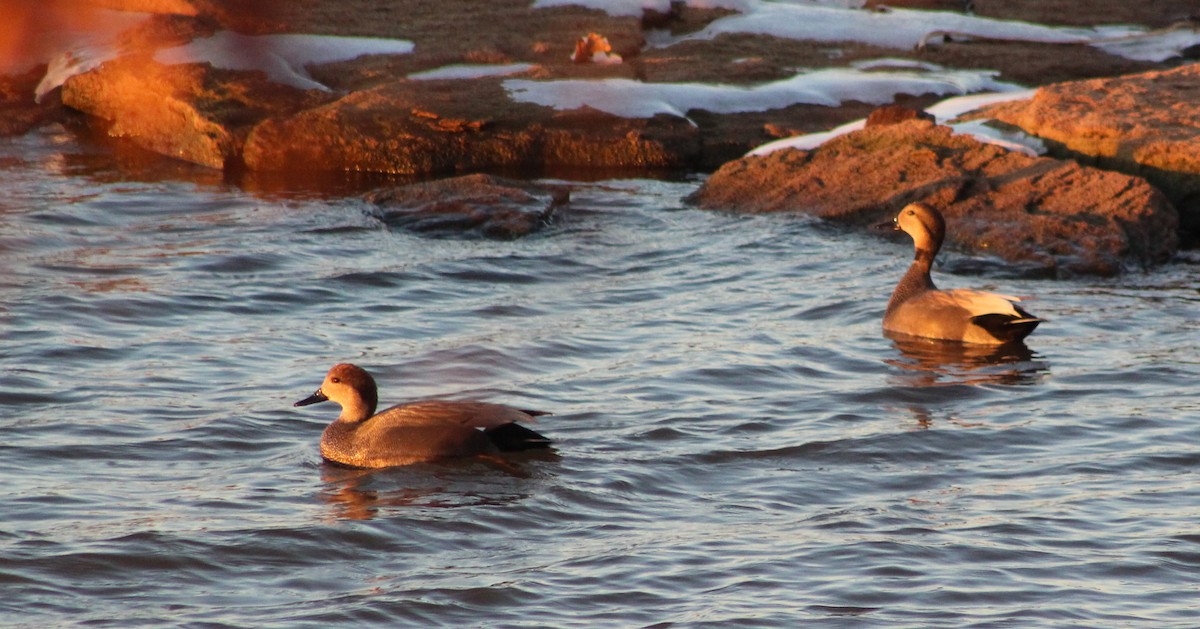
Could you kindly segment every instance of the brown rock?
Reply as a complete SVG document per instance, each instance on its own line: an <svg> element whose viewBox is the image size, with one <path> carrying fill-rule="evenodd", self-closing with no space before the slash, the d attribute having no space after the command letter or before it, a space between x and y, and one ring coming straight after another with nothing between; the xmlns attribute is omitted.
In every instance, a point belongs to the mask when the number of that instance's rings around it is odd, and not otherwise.
<svg viewBox="0 0 1200 629"><path fill-rule="evenodd" d="M206 90L203 70L195 66L166 68L145 58L126 57L105 64L97 70L70 78L63 86L62 99L65 105L110 123L107 129L110 136L128 138L146 149L179 159L215 168L224 168L227 159L236 154L237 146L234 136L219 120L207 114L193 96Z"/></svg>
<svg viewBox="0 0 1200 629"><path fill-rule="evenodd" d="M666 30L675 35L697 31L716 19L737 13L734 9L715 6L695 6L691 3L677 2L672 2L662 11L650 6L644 6L641 21L642 29Z"/></svg>
<svg viewBox="0 0 1200 629"><path fill-rule="evenodd" d="M1200 10L1194 0L1145 0L1138 2L1130 2L1123 0L1105 0L1082 2L1078 0L972 0L974 12L980 16L1048 24L1087 26L1105 24L1140 24L1152 27L1164 27L1196 15Z"/></svg>
<svg viewBox="0 0 1200 629"><path fill-rule="evenodd" d="M1113 78L1063 83L1040 88L1033 99L1002 104L978 112L974 117L990 117L1016 126L1046 140L1055 154L1081 159L1104 168L1142 176L1162 189L1178 209L1185 238L1193 240L1200 238L1200 65L1193 64L1174 69Z"/></svg>
<svg viewBox="0 0 1200 629"><path fill-rule="evenodd" d="M972 254L991 255L1012 263L1036 267L1050 274L1077 273L1109 275L1118 272L1126 263L1147 264L1165 261L1177 250L1176 213L1160 192L1139 178L1081 166L1073 162L1027 156L951 133L951 129L920 120L875 127L838 137L811 151L783 150L761 157L747 157L727 164L714 174L690 200L704 208L748 212L797 211L857 225L865 225L889 218L908 202L925 201L941 209L950 224L947 245Z"/></svg>
<svg viewBox="0 0 1200 629"><path fill-rule="evenodd" d="M720 114L698 110L687 113L695 128L678 118L624 120L592 111L561 112L508 102L494 79L418 82L404 80L408 74L456 63L531 63L530 79L623 77L653 82L706 82L748 85L794 76L797 67L833 67L881 57L902 56L948 67L997 70L1001 79L1030 85L1162 68L1163 64L1124 60L1091 46L1061 46L1028 42L952 41L917 51L900 51L849 42L793 41L753 34L733 34L661 47L644 46L648 29L665 27L677 32L693 31L732 11L725 9L700 10L675 2L667 13L620 17L572 5L532 10L527 0L447 0L431 3L380 3L376 0L85 0L91 5L164 12L122 42L136 47L175 44L222 27L244 33L301 32L410 39L417 45L411 54L370 56L308 68L314 78L335 90L339 103L297 114L288 95L279 108L259 94L288 94L281 85L271 89L242 75L205 70L175 85L155 87L151 81L163 71L152 68L145 77L127 74L137 61L100 68L89 81L76 77L70 101L96 119L107 120L109 132L132 138L146 148L212 166L237 162L244 149L251 169L363 170L396 173L449 173L499 167L615 166L622 168L713 168L778 135L822 130L866 115L875 105L848 101L836 107L794 105L768 111ZM591 32L602 35L625 60L620 64L575 64L569 59L576 41ZM1088 13L1095 16L1120 14L1134 21L1158 20L1156 8L1184 6L1184 0L1158 0L1127 10L1125 0L1097 0ZM959 0L896 0L895 5L953 9ZM921 108L936 99L930 95L899 95L895 102ZM31 6L77 7L77 0L23 0ZM5 47L5 35L29 30L20 25L0 30L0 51ZM1030 16L1040 11L1037 0L1019 0ZM57 18L76 24L75 12L50 11ZM0 110L0 117L20 118L29 112ZM13 38L21 49L39 37ZM417 110L433 115L423 122L413 119ZM1066 0L1045 0L1063 12ZM19 131L32 123L18 121L10 127Z"/></svg>
<svg viewBox="0 0 1200 629"><path fill-rule="evenodd" d="M511 102L498 81L400 81L347 95L335 102L288 117L275 118L256 127L247 140L244 157L247 167L258 170L341 170L420 175L507 168L601 167L610 168L681 168L691 165L699 149L697 131L683 119L661 116L647 120L621 118L595 111L557 113L545 107Z"/></svg>
<svg viewBox="0 0 1200 629"><path fill-rule="evenodd" d="M49 98L40 103L35 102L34 97L35 88L45 73L45 65L20 75L0 76L0 136L20 135L49 122L63 119L64 111L57 98Z"/></svg>
<svg viewBox="0 0 1200 629"><path fill-rule="evenodd" d="M62 101L67 106L105 122L108 135L127 139L144 148L164 155L214 168L224 168L238 160L244 139L252 124L271 114L295 111L325 96L305 92L270 82L260 73L215 70L208 65L192 64L164 66L143 55L130 55L106 63L93 71L71 77L63 86Z"/></svg>
<svg viewBox="0 0 1200 629"><path fill-rule="evenodd" d="M557 210L568 202L569 194L565 189L546 187L490 175L473 174L453 178L419 183L377 191L367 195L366 200L380 207L381 217L388 225L419 232L462 234L477 233L490 238L511 239L531 234L550 224Z"/></svg>
<svg viewBox="0 0 1200 629"><path fill-rule="evenodd" d="M592 169L637 170L642 172L677 171L694 167L702 149L699 130L684 119L667 115L658 115L648 119L625 119L589 109L557 113L540 127L539 165L547 170L581 168Z"/></svg>
<svg viewBox="0 0 1200 629"><path fill-rule="evenodd" d="M891 8L898 8L945 11L965 12L971 3L967 0L867 0L864 6L866 10L885 11Z"/></svg>
<svg viewBox="0 0 1200 629"><path fill-rule="evenodd" d="M866 118L865 127L895 124L910 120L926 120L932 122L936 120L934 116L923 110L895 104L878 107Z"/></svg>
<svg viewBox="0 0 1200 629"><path fill-rule="evenodd" d="M999 71L998 80L1034 86L1075 79L1125 74L1163 68L1164 64L1123 59L1092 46L1060 45L1034 42L969 40L940 43L920 51L902 51L849 42L838 43L785 40L752 34L725 34L708 41L687 41L665 48L647 48L637 57L641 68L639 77L651 82L707 82L742 85L775 81L794 76L796 67L831 67L887 57L908 58L952 68ZM796 105L776 110L718 115L700 111L687 112L700 126L704 144L701 166L709 170L779 136L775 129L804 133L819 132L868 115L875 105L850 101L835 107ZM898 95L894 102L917 107L928 106L942 97ZM1094 11L1101 12L1118 0L1107 0Z"/></svg>
<svg viewBox="0 0 1200 629"><path fill-rule="evenodd" d="M411 39L417 46L412 55L403 56L407 71L418 71L455 63L526 61L553 68L555 73L576 76L575 72L587 72L595 66L578 67L570 61L576 41L590 32L596 32L609 40L614 51L626 58L637 55L644 42L639 18L631 16L611 16L601 11L572 6L533 9L529 0L441 0L434 2L381 2L377 0L254 0L209 0L229 10L242 6L270 5L269 15L290 32Z"/></svg>

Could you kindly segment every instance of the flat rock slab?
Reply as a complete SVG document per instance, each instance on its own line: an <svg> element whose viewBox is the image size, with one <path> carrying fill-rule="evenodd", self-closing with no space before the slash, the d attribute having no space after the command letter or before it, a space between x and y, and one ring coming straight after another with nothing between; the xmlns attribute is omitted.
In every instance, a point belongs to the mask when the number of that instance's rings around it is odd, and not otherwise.
<svg viewBox="0 0 1200 629"><path fill-rule="evenodd" d="M970 254L993 257L1052 276L1077 274L1112 275L1131 265L1145 265L1167 261L1177 250L1177 212L1161 192L1141 178L1082 166L1075 162L1025 155L983 143L923 119L870 127L834 139L811 151L783 149L761 157L751 156L728 163L711 176L689 200L703 208L739 212L800 212L861 227L892 218L905 204L922 200L940 209L948 221L947 246Z"/></svg>
<svg viewBox="0 0 1200 629"><path fill-rule="evenodd" d="M359 171L419 175L508 168L583 167L640 169L685 168L692 164L701 148L697 129L682 119L665 115L643 120L621 118L593 110L555 112L543 106L511 102L498 80L480 80L465 84L460 81L398 81L349 94L336 101L291 115L272 118L255 127L245 143L244 160L250 170L302 169Z"/></svg>
<svg viewBox="0 0 1200 629"><path fill-rule="evenodd" d="M239 162L245 140L255 122L267 116L282 115L314 106L333 97L322 92L299 90L268 81L262 73L219 70L208 65L194 64L165 66L155 62L146 55L130 55L107 62L93 71L73 76L65 82L61 95L64 104L88 115L111 136L131 139L143 148L178 159L222 170Z"/></svg>
<svg viewBox="0 0 1200 629"><path fill-rule="evenodd" d="M556 214L570 199L566 189L538 185L491 175L473 174L452 178L425 182L374 191L366 196L366 200L378 207L380 219L390 226L417 232L439 235L481 235L488 238L513 239L531 234L551 224Z"/></svg>
<svg viewBox="0 0 1200 629"><path fill-rule="evenodd" d="M1142 176L1161 188L1180 212L1181 230L1186 238L1194 242L1200 239L1200 64L1191 64L1167 71L1158 71L1120 77L1071 82L1047 86L1038 90L1032 99L1001 104L979 111L974 117L989 117L1018 127L1028 133L1046 139L1054 154L1074 158L1105 168Z"/></svg>

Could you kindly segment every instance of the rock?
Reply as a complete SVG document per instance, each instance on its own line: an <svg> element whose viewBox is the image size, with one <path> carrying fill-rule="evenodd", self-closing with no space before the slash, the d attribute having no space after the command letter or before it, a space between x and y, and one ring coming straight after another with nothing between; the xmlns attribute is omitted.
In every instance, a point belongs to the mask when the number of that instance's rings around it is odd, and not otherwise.
<svg viewBox="0 0 1200 629"><path fill-rule="evenodd" d="M744 85L774 81L794 76L796 67L818 68L843 66L865 61L898 57L949 68L985 68L999 71L997 79L1031 87L1075 79L1125 74L1163 68L1163 64L1119 58L1095 47L1018 41L953 41L930 46L923 51L890 49L852 42L793 41L751 34L723 34L713 39L684 41L668 47L647 47L638 57L640 79L656 82L704 82ZM798 105L767 111L723 114L695 111L687 113L700 127L703 145L700 166L710 171L762 144L778 138L780 130L793 134L817 133L866 116L875 105L849 101L837 107ZM1086 13L1095 21L1101 21L1110 7L1123 7L1134 3L1106 0L1090 7ZM941 98L924 95L898 95L895 102L916 107L926 107ZM1154 16L1153 4L1139 12L1148 19ZM1029 11L1036 11L1035 0L1025 3Z"/></svg>
<svg viewBox="0 0 1200 629"><path fill-rule="evenodd" d="M993 118L1018 127L1030 134L1043 138L1055 155L1074 158L1107 169L1142 176L1162 189L1179 211L1182 235L1193 244L1200 240L1200 65L1192 64L1173 69L1113 78L1071 82L1042 87L1031 100L1005 103L982 110L971 116Z"/></svg>
<svg viewBox="0 0 1200 629"><path fill-rule="evenodd" d="M149 60L126 57L105 64L95 71L71 77L63 86L62 101L67 106L108 122L107 131L110 136L130 138L143 148L179 159L219 169L237 152L235 134L207 112L198 97L208 90L203 69L193 67L175 67L168 69Z"/></svg>
<svg viewBox="0 0 1200 629"><path fill-rule="evenodd" d="M246 167L259 170L322 169L425 175L490 169L582 167L599 168L683 168L692 165L700 149L697 129L679 117L660 116L650 119L625 119L595 111L555 112L544 107L511 102L498 81L400 81L353 93L325 106L266 121L253 130L245 144Z"/></svg>
<svg viewBox="0 0 1200 629"><path fill-rule="evenodd" d="M980 142L924 120L913 120L892 125L871 127L836 138L811 151L785 149L760 157L748 157L725 164L689 200L703 208L739 212L801 212L861 227L890 218L905 204L921 200L940 208L949 223L947 246L975 255L995 256L1011 264L1033 267L1052 275L1083 274L1112 275L1128 264L1146 265L1165 261L1177 251L1177 214L1162 194L1141 178L1089 168L1070 161L1032 157Z"/></svg>
<svg viewBox="0 0 1200 629"><path fill-rule="evenodd" d="M867 0L863 8L876 11L884 11L895 8L963 12L967 11L971 3L967 0Z"/></svg>
<svg viewBox="0 0 1200 629"><path fill-rule="evenodd" d="M57 98L46 99L40 103L34 101L34 89L45 72L45 66L40 66L24 74L0 76L0 137L24 134L33 129L51 122L63 120L64 113L61 103Z"/></svg>
<svg viewBox="0 0 1200 629"><path fill-rule="evenodd" d="M1138 24L1159 28L1194 17L1200 9L1194 0L1154 0L1146 2L1132 2L1113 0L1082 3L1078 0L971 0L975 14L986 17L1049 24L1088 26L1106 24Z"/></svg>
<svg viewBox="0 0 1200 629"><path fill-rule="evenodd" d="M69 80L62 101L101 122L106 131L163 154L219 168L243 164L254 170L310 169L439 174L516 167L536 170L578 166L644 169L710 169L780 135L820 131L866 115L875 104L850 101L834 106L799 104L763 111L716 113L695 109L682 116L627 120L583 108L567 112L511 102L494 78L430 81L407 80L410 74L454 64L529 64L527 78L538 80L620 78L653 82L756 85L794 76L799 68L849 67L860 62L895 57L951 68L985 68L999 72L998 80L1033 84L1164 68L1164 64L1121 59L1092 46L1063 46L1033 42L951 41L914 52L852 42L794 41L753 33L726 34L663 46L646 46L652 28L694 33L733 9L700 9L673 2L665 12L614 16L600 10L568 5L531 9L528 0L446 0L435 3L380 3L375 0L258 0L86 0L86 5L156 12L149 24L121 37L123 46L143 51ZM319 97L268 88L260 76L196 67L169 71L141 64L154 46L173 46L220 29L244 34L311 33L404 39L416 44L411 54L367 56L303 68L334 92ZM571 63L574 43L591 32L606 39L622 63ZM960 0L896 0L897 7L957 8ZM1087 13L1094 18L1131 4L1122 0L1096 0ZM921 108L939 98L930 94L896 95L895 103ZM1130 21L1160 19L1154 7L1121 9ZM46 0L36 4L73 9L75 2ZM77 16L55 10L48 13L71 25ZM1020 0L1024 12L1040 12L1035 0ZM25 117L27 112L0 109L0 116ZM41 37L21 37L17 49ZM1164 0L1174 11L1184 0ZM994 11L1009 11L996 3L987 3ZM8 125L19 132L30 123Z"/></svg>
<svg viewBox="0 0 1200 629"><path fill-rule="evenodd" d="M933 122L937 119L931 114L921 109L912 108L897 104L880 106L872 111L868 116L865 123L866 127L895 124L909 120L919 119Z"/></svg>
<svg viewBox="0 0 1200 629"><path fill-rule="evenodd" d="M419 232L461 234L478 233L488 238L513 239L531 234L551 223L557 210L568 202L569 194L565 189L545 187L491 175L475 174L419 183L376 191L367 195L365 200L379 207L381 219L389 225Z"/></svg>
<svg viewBox="0 0 1200 629"><path fill-rule="evenodd" d="M244 140L254 124L270 115L297 111L328 97L321 93L306 92L268 81L261 73L217 70L205 64L160 65L145 55L129 55L105 63L95 70L68 78L62 89L62 104L105 122L105 131L112 137L127 138L143 148L178 159L214 168L221 169L239 162Z"/></svg>

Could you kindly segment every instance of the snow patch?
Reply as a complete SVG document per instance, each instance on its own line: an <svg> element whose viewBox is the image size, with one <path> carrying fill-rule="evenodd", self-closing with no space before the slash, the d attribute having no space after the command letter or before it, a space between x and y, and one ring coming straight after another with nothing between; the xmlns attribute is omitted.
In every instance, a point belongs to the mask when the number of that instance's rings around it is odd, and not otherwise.
<svg viewBox="0 0 1200 629"><path fill-rule="evenodd" d="M1183 49L1200 43L1200 31L1194 28L1154 31L1134 26L1108 25L1091 28L1049 26L1019 21L994 19L953 12L894 9L880 12L840 6L745 0L727 3L742 13L715 20L702 30L679 37L665 37L657 33L653 45L665 47L681 41L711 39L723 34L759 34L794 40L826 42L854 42L896 49L911 49L933 32L942 31L984 38L1095 46L1112 54L1135 60L1160 62L1180 55ZM577 4L582 0L564 0L556 4Z"/></svg>
<svg viewBox="0 0 1200 629"><path fill-rule="evenodd" d="M223 30L210 37L197 39L185 45L157 51L153 58L162 64L208 63L217 68L232 70L256 70L265 72L272 81L303 89L330 90L310 77L305 66L345 61L368 55L397 55L411 53L415 44L405 40L301 34L283 34L250 36Z"/></svg>
<svg viewBox="0 0 1200 629"><path fill-rule="evenodd" d="M1200 31L1194 28L1179 28L1092 44L1111 54L1134 60L1154 62L1161 62L1181 55L1183 50L1200 44Z"/></svg>
<svg viewBox="0 0 1200 629"><path fill-rule="evenodd" d="M46 73L34 90L34 96L35 102L40 103L44 97L54 89L59 87L70 77L90 71L120 55L114 44L97 44L95 45L78 45L55 55L49 61Z"/></svg>
<svg viewBox="0 0 1200 629"><path fill-rule="evenodd" d="M947 99L926 108L926 111L935 117L940 124L956 118L966 113L973 111L995 104L1019 100L1026 100L1033 97L1037 89L1022 89L1014 91L999 93L986 93L966 95Z"/></svg>
<svg viewBox="0 0 1200 629"><path fill-rule="evenodd" d="M999 146L1008 150L1022 153L1034 157L1045 154L1047 150L1043 141L1035 136L1031 136L1019 130L1005 131L988 125L989 120L973 120L959 123L950 123L949 126L958 134L968 135L983 143Z"/></svg>
<svg viewBox="0 0 1200 629"><path fill-rule="evenodd" d="M503 85L513 100L566 110L589 107L621 117L644 118L662 113L685 117L688 110L701 109L720 114L763 111L799 104L837 106L846 101L859 101L872 104L890 103L897 94L961 94L980 91L1008 91L1020 88L995 80L993 72L943 70L931 72L898 71L894 72L863 71L851 68L818 70L799 74L789 79L749 87L698 83L647 83L625 79L536 81L521 79L506 80Z"/></svg>
<svg viewBox="0 0 1200 629"><path fill-rule="evenodd" d="M411 53L415 44L404 40L300 34L287 34L252 36L223 31L210 37L197 39L185 45L156 51L153 58L157 62L168 65L188 63L208 63L217 68L233 70L257 70L265 72L272 81L304 89L330 90L310 77L305 66L349 60L366 55L393 55ZM51 58L47 72L35 90L35 100L40 101L47 93L60 86L71 76L84 73L120 56L121 52L113 41L116 32L105 33L107 41L97 40L98 35L94 33L76 42Z"/></svg>
<svg viewBox="0 0 1200 629"><path fill-rule="evenodd" d="M938 124L947 124L957 133L969 135L982 142L996 145L1033 156L1044 154L1046 150L1044 143L1038 138L1016 131L1004 131L988 126L984 120L955 123L948 122L964 114L992 104L1031 98L1037 90L1025 89L1005 92L964 95L944 100L925 109L926 112L934 116ZM828 131L785 138L762 145L750 151L747 155L762 156L781 149L792 148L803 150L811 150L836 137L865 128L866 119L859 119Z"/></svg>
<svg viewBox="0 0 1200 629"><path fill-rule="evenodd" d="M984 37L1013 38L1055 43L1084 42L1099 35L1094 29L1052 27L1023 22L989 19L958 13L897 9L881 12L833 7L761 2L757 1L744 13L718 19L700 31L680 37L675 40L710 39L722 34L762 34L787 39L828 42L850 41L896 49L911 49L927 34L933 31L949 31L969 33Z"/></svg>

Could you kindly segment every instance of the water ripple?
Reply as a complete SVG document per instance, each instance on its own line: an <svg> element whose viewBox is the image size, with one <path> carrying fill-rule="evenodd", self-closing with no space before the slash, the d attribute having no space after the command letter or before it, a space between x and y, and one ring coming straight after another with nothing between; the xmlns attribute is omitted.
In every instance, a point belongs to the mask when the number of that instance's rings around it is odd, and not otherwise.
<svg viewBox="0 0 1200 629"><path fill-rule="evenodd" d="M1194 625L1200 426L1195 420L1197 265L1186 261L1143 275L1092 281L1002 280L1006 292L1039 295L1038 312L1049 320L1024 346L984 352L886 339L878 328L883 304L912 252L901 245L795 216L733 216L687 209L681 201L697 182L614 181L576 185L562 225L520 242L434 238L384 229L352 199L273 190L256 198L216 181L134 177L80 147L36 135L0 142L7 187L0 230L2 343L0 469L9 497L0 533L0 615L6 626L93 625L324 626L335 623L441 626L1013 626L1189 626ZM455 461L370 472L322 464L316 442L336 407L292 408L336 361L353 361L373 370L385 404L427 395L486 399L553 411L536 426L556 440L554 452L504 461ZM980 282L940 270L947 286Z"/></svg>

